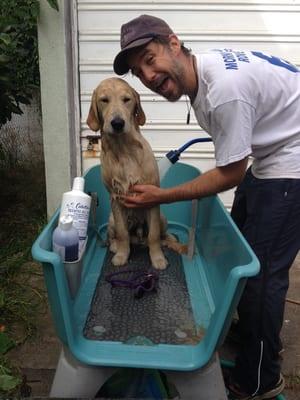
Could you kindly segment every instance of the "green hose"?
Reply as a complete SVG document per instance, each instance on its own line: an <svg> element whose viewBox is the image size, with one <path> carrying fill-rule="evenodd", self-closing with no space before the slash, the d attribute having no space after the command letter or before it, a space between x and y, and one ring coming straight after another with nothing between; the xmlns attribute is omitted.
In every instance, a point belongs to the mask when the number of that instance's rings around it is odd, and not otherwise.
<svg viewBox="0 0 300 400"><path fill-rule="evenodd" d="M234 363L233 361L221 359L220 362L221 362L221 366L227 368L233 368L235 364ZM280 394L276 396L276 399L279 400L286 400L284 396L285 395Z"/></svg>

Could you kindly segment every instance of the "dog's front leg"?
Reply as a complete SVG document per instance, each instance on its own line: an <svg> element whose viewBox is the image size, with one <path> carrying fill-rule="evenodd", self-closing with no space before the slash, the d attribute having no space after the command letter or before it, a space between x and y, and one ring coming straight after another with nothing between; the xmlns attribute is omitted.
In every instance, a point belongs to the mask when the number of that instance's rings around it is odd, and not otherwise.
<svg viewBox="0 0 300 400"><path fill-rule="evenodd" d="M159 207L154 207L148 210L147 216L148 228L149 231L148 236L148 240L149 252L152 264L154 268L159 269L165 269L168 263L162 251L161 246L160 239L161 233L160 211Z"/></svg>
<svg viewBox="0 0 300 400"><path fill-rule="evenodd" d="M124 265L127 261L129 256L130 249L129 234L127 226L127 218L126 213L122 207L118 202L113 200L112 203L112 210L114 222L114 231L115 235L114 242L114 248L115 254L112 259L112 263L116 266Z"/></svg>

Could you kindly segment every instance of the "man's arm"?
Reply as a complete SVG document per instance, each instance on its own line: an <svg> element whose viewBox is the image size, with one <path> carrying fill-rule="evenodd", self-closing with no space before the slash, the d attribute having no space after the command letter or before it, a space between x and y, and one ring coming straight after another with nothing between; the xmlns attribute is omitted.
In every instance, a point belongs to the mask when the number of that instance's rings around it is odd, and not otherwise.
<svg viewBox="0 0 300 400"><path fill-rule="evenodd" d="M124 205L129 208L152 207L158 204L168 203L185 200L198 199L222 192L238 185L244 177L248 161L248 156L244 159L222 167L217 167L204 173L200 176L192 180L175 187L164 189L151 185L135 185L132 189L133 195L121 196Z"/></svg>

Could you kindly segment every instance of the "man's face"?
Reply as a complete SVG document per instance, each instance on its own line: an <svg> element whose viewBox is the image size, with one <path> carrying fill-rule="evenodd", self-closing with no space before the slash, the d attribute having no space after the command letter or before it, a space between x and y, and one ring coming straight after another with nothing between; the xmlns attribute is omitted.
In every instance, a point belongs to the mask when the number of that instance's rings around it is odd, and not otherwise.
<svg viewBox="0 0 300 400"><path fill-rule="evenodd" d="M151 90L161 95L170 101L176 101L184 94L183 77L183 69L177 57L178 51L180 48L180 44L171 42L169 47L160 43L152 41L137 52L134 52L128 56L128 64L133 74L139 78L143 84Z"/></svg>

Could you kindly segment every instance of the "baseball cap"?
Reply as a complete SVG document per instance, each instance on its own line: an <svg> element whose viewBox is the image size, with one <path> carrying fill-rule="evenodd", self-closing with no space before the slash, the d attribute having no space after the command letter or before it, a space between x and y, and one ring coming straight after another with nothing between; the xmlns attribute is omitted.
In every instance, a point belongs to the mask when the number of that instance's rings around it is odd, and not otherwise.
<svg viewBox="0 0 300 400"><path fill-rule="evenodd" d="M135 48L145 45L156 37L163 36L168 36L173 33L173 32L167 23L162 19L152 16L144 14L136 18L121 26L121 36L120 38L121 50L114 59L113 67L116 74L123 75L129 71L129 67L127 63L127 59L128 51Z"/></svg>

